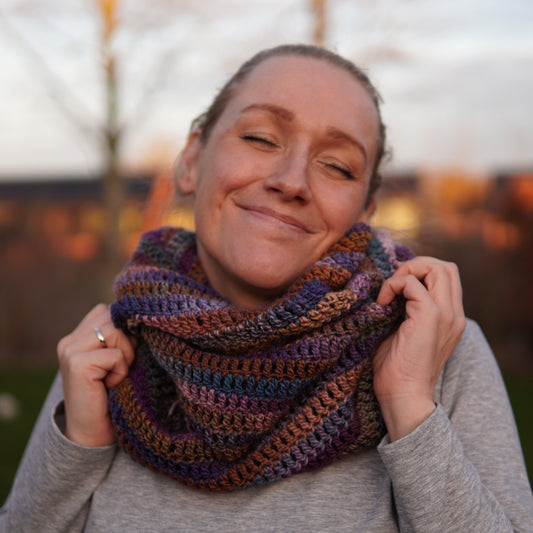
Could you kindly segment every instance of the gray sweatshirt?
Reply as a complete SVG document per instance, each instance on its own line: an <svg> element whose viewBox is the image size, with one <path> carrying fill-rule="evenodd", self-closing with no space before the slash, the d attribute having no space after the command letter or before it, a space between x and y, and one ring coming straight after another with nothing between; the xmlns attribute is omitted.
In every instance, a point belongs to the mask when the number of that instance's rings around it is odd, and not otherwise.
<svg viewBox="0 0 533 533"><path fill-rule="evenodd" d="M317 471L296 475L269 485L230 493L216 494L195 491L136 463L115 445L99 448L84 448L69 441L61 431L64 423L61 384L58 378L54 383L27 447L10 495L0 514L0 533L123 532L337 532L458 532L472 533L533 532L533 498L525 469L516 428L502 379L490 349L477 325L470 321L462 340L445 366L436 389L437 410L409 435L392 443L386 436L377 448L349 456Z"/></svg>

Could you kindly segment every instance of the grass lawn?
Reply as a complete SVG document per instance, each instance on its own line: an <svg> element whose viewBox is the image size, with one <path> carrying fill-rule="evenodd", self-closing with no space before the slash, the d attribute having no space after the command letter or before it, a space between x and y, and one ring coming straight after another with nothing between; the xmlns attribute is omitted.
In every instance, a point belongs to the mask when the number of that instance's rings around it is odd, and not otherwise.
<svg viewBox="0 0 533 533"><path fill-rule="evenodd" d="M10 488L19 461L35 420L39 412L42 403L57 370L48 368L42 369L21 369L5 368L0 370L0 394L9 393L17 399L20 405L20 411L17 417L9 421L0 419L0 503L4 502ZM515 414L529 474L530 482L533 478L533 418L531 414L531 410L533 395L533 378L505 377L510 398Z"/></svg>
<svg viewBox="0 0 533 533"><path fill-rule="evenodd" d="M530 485L533 484L533 418L532 414L533 398L533 377L504 376L508 392L515 416L524 454L524 456L529 477Z"/></svg>
<svg viewBox="0 0 533 533"><path fill-rule="evenodd" d="M56 373L56 368L31 369L0 368L0 394L8 393L14 396L19 404L19 411L18 416L11 420L0 419L0 502L3 503L9 491L19 461L21 457L35 421L39 413L41 406Z"/></svg>

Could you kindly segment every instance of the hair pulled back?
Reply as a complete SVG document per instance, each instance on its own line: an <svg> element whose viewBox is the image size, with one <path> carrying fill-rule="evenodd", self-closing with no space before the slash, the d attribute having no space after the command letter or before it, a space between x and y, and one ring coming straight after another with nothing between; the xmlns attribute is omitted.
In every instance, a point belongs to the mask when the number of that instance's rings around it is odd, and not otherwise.
<svg viewBox="0 0 533 533"><path fill-rule="evenodd" d="M386 129L381 116L380 106L382 99L378 92L366 74L352 62L333 52L317 46L304 44L286 44L263 50L252 57L244 63L219 91L209 108L192 122L191 130L200 129L200 139L203 143L207 142L210 134L231 99L242 83L257 66L268 59L281 56L300 56L318 59L339 67L346 71L362 84L371 98L376 108L378 119L378 134L376 156L369 184L369 189L367 199L367 205L380 186L382 179L379 168L385 153Z"/></svg>

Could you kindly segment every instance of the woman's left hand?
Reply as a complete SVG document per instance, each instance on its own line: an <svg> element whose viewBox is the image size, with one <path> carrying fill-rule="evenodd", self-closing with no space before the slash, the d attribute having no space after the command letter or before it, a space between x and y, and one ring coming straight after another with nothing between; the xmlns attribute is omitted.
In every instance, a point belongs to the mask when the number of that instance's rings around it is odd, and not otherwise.
<svg viewBox="0 0 533 533"><path fill-rule="evenodd" d="M395 332L380 345L373 360L374 372L374 387L383 415L390 439L394 441L408 434L424 421L435 410L434 391L439 374L461 337L465 327L465 318L462 302L462 291L458 270L455 264L428 257L418 257L400 265L392 277L385 281L378 296L377 304L388 305L396 295L403 295L406 300L406 319Z"/></svg>

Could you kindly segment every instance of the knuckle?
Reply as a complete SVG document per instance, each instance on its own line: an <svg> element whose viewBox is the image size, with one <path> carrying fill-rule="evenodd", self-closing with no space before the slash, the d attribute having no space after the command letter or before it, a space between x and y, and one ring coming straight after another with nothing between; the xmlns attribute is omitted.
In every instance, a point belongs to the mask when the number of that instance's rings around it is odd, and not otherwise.
<svg viewBox="0 0 533 533"><path fill-rule="evenodd" d="M107 304L100 302L94 307L92 312L99 315L107 313L109 313L109 308Z"/></svg>
<svg viewBox="0 0 533 533"><path fill-rule="evenodd" d="M410 273L405 276L406 282L407 283L413 284L414 283L418 284L419 282L418 278L414 274Z"/></svg>
<svg viewBox="0 0 533 533"><path fill-rule="evenodd" d="M116 348L121 347L123 343L120 335L120 331L111 326L102 329L107 345L107 349L112 349Z"/></svg>
<svg viewBox="0 0 533 533"><path fill-rule="evenodd" d="M466 318L463 312L456 318L456 329L459 336L463 336L462 335L466 327Z"/></svg>
<svg viewBox="0 0 533 533"><path fill-rule="evenodd" d="M394 274L394 276L399 276L404 274L404 273L409 271L409 266L413 260L412 260L404 262L400 263L399 263L397 268Z"/></svg>
<svg viewBox="0 0 533 533"><path fill-rule="evenodd" d="M70 374L76 374L80 373L85 366L85 362L83 361L85 354L78 352L74 352L76 353L66 354L62 361L62 367Z"/></svg>
<svg viewBox="0 0 533 533"><path fill-rule="evenodd" d="M65 356L69 345L70 345L71 341L71 334L68 335L60 339L56 346L58 357L61 358Z"/></svg>
<svg viewBox="0 0 533 533"><path fill-rule="evenodd" d="M457 264L453 262L448 262L447 261L446 266L449 272L453 275L458 277L459 275L459 268Z"/></svg>
<svg viewBox="0 0 533 533"><path fill-rule="evenodd" d="M446 327L449 332L449 337L452 343L457 344L461 339L463 335L466 325L466 319L464 313L454 313L451 321Z"/></svg>
<svg viewBox="0 0 533 533"><path fill-rule="evenodd" d="M56 349L58 356L61 357L64 352L64 350L66 343L66 339L64 336L57 344Z"/></svg>

